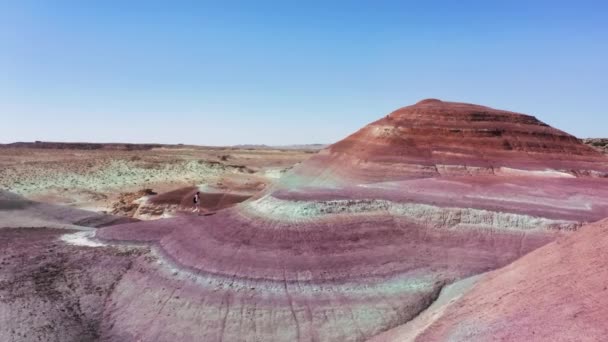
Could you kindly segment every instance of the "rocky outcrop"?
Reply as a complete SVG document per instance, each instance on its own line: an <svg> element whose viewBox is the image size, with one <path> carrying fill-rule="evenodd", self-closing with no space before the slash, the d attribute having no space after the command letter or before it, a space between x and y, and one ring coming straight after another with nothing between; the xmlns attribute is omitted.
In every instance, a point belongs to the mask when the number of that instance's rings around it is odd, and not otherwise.
<svg viewBox="0 0 608 342"><path fill-rule="evenodd" d="M582 140L585 144L590 146L595 149L603 153L608 153L608 139L602 138L587 138L589 139L584 139Z"/></svg>
<svg viewBox="0 0 608 342"><path fill-rule="evenodd" d="M136 192L131 192L121 193L113 204L112 207L112 214L130 217L134 217L136 212L140 206L139 201L142 197L156 195L156 193L151 189L143 189Z"/></svg>

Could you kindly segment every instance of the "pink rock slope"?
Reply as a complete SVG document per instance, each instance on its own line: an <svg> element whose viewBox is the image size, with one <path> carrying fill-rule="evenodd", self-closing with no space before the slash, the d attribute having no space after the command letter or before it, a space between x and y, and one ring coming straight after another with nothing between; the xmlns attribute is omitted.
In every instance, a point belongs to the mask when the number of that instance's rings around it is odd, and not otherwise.
<svg viewBox="0 0 608 342"><path fill-rule="evenodd" d="M103 340L264 341L361 341L411 321L432 304L446 284L507 265L523 255L579 228L583 224L608 216L608 159L572 136L544 124L533 117L474 105L427 100L396 111L322 151L293 170L273 189L236 206L207 217L187 216L101 228L96 237L107 242L151 245L158 259L152 263L142 263L124 276L112 295L102 329Z"/></svg>
<svg viewBox="0 0 608 342"><path fill-rule="evenodd" d="M551 243L532 252L511 264L481 277L469 291L452 297L451 301L443 301L442 305L436 305L408 324L388 331L376 337L374 341L544 341L604 341L608 333L608 304L606 299L608 270L608 219L583 227L580 231Z"/></svg>

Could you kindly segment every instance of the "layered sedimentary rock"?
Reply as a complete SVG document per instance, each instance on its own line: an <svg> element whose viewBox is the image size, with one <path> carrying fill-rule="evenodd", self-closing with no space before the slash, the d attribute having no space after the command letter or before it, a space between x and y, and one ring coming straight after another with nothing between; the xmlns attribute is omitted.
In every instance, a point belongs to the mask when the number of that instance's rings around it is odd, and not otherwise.
<svg viewBox="0 0 608 342"><path fill-rule="evenodd" d="M590 138L586 139L583 139L583 143L584 143L603 153L608 153L608 139L604 138Z"/></svg>
<svg viewBox="0 0 608 342"><path fill-rule="evenodd" d="M416 339L416 341L482 341L494 340L513 341L603 341L608 333L608 309L606 297L608 273L608 256L605 251L608 247L608 219L584 227L578 232L540 248L505 267L480 277L467 293L459 294L426 312L414 321L377 336L374 341L403 341Z"/></svg>
<svg viewBox="0 0 608 342"><path fill-rule="evenodd" d="M111 243L152 245L158 259L154 264L141 263L123 277L113 293L101 336L108 340L131 340L360 341L412 320L436 299L444 285L503 266L519 257L580 227L582 223L608 217L608 159L573 137L540 122L533 117L473 105L427 100L397 111L322 151L286 175L278 186L239 205L206 217L188 216L108 227L99 230L96 238Z"/></svg>
<svg viewBox="0 0 608 342"><path fill-rule="evenodd" d="M388 180L398 180L427 177L467 175L489 175L509 173L515 168L520 172L554 170L561 173L579 176L592 176L607 177L608 169L605 159L596 151L580 143L576 137L551 127L531 116L469 104L445 102L432 98L395 111L324 150L317 156L298 167L287 180L295 184L304 183L325 185L380 182Z"/></svg>

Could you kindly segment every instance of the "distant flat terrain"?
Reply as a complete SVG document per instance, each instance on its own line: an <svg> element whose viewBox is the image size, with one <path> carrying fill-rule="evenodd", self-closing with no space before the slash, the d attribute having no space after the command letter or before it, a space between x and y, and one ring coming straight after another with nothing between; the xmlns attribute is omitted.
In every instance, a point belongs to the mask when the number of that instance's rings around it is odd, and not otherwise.
<svg viewBox="0 0 608 342"><path fill-rule="evenodd" d="M188 187L210 186L217 190L234 187L247 188L249 193L261 190L293 166L316 153L318 146L293 148L251 147L215 147L149 144L124 144L30 142L0 145L0 189L22 195L30 199L99 211L111 211L126 198L133 200L147 193L162 193Z"/></svg>

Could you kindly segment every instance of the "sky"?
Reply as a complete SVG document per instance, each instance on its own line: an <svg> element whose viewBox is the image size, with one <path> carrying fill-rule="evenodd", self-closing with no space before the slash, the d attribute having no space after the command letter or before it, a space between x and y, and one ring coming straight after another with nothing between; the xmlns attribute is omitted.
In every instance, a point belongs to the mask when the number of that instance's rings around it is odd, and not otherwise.
<svg viewBox="0 0 608 342"><path fill-rule="evenodd" d="M208 145L260 144L279 145L334 142L394 110L426 98L473 103L530 114L551 125L580 137L608 137L608 2L579 0L447 1L286 1L64 1L0 0L0 143L41 140L56 141L178 143Z"/></svg>

